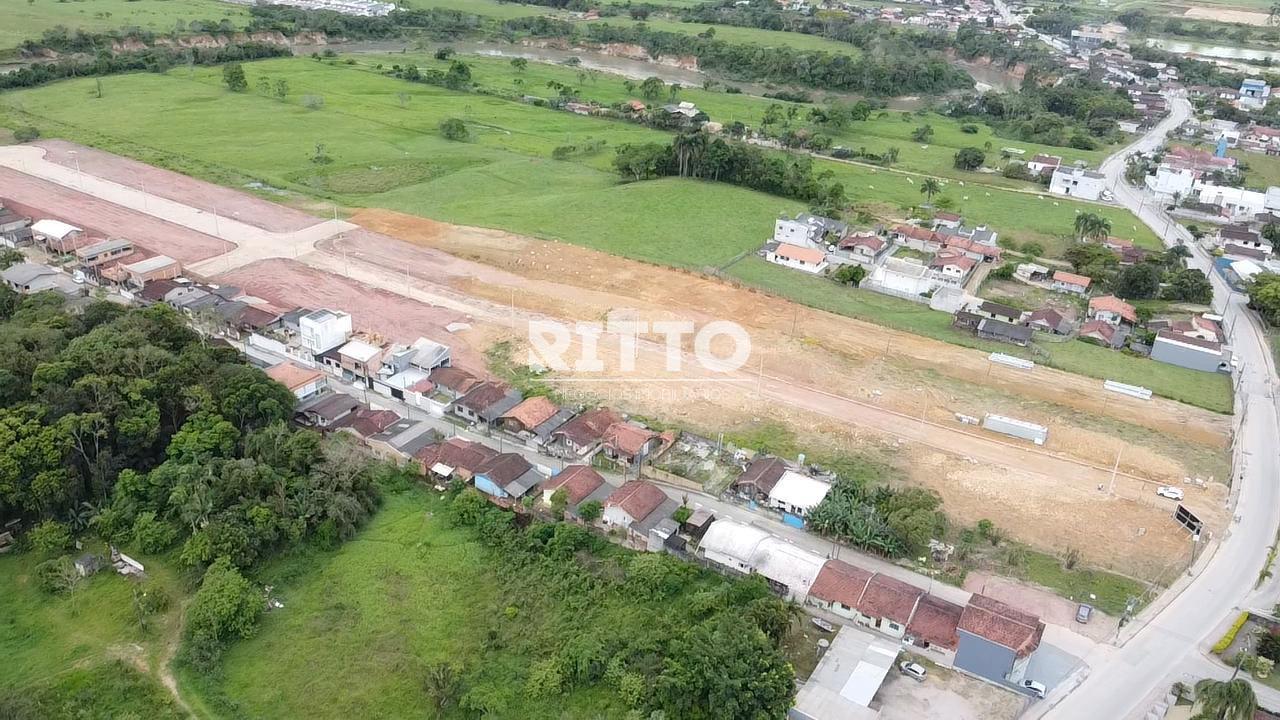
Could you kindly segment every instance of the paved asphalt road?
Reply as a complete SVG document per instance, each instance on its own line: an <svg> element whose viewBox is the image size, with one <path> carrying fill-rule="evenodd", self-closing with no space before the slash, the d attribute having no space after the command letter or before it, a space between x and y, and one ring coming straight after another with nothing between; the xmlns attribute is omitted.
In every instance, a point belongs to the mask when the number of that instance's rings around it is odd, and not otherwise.
<svg viewBox="0 0 1280 720"><path fill-rule="evenodd" d="M1227 537L1195 578L1169 603L1152 605L1150 618L1139 616L1134 626L1141 628L1120 648L1100 644L1085 660L1090 667L1089 676L1065 697L1048 699L1059 702L1044 716L1063 720L1142 717L1153 698L1176 679L1229 675L1229 670L1205 657L1204 649L1215 641L1222 625L1242 607L1270 607L1276 595L1270 586L1256 592L1254 587L1280 520L1276 447L1280 447L1275 396L1276 373L1259 320L1246 307L1247 299L1229 288L1212 268L1210 256L1195 246L1189 232L1175 222L1170 223L1163 206L1123 182L1125 155L1156 148L1170 131L1191 115L1191 106L1184 98L1173 98L1171 116L1102 165L1118 202L1131 209L1169 245L1185 242L1194 252L1189 264L1205 271L1215 282L1214 308L1224 316L1231 345L1242 366L1237 376L1236 483L1232 492L1238 492L1236 519L1227 530ZM1260 694L1268 704L1280 700L1280 693L1265 691Z"/></svg>

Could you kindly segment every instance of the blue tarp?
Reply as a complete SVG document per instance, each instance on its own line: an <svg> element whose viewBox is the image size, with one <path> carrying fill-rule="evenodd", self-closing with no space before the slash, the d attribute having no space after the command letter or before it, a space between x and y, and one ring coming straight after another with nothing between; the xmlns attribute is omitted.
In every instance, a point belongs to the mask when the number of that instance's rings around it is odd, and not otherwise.
<svg viewBox="0 0 1280 720"><path fill-rule="evenodd" d="M785 524L797 528L803 529L805 524L803 518L789 513L784 513L782 519Z"/></svg>

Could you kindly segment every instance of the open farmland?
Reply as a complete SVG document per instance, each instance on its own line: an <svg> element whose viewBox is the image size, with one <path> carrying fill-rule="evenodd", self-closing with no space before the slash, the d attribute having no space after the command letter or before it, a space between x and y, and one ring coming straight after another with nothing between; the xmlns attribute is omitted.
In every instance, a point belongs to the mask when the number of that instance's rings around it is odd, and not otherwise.
<svg viewBox="0 0 1280 720"><path fill-rule="evenodd" d="M57 0L0 0L0 49L15 47L25 40L38 38L46 31L58 26L89 31L113 30L124 27L136 27L156 33L184 32L191 21L205 21L216 25L223 19L231 20L236 26L242 26L249 17L248 8L215 0L79 0L72 2Z"/></svg>
<svg viewBox="0 0 1280 720"><path fill-rule="evenodd" d="M842 129L821 128L820 132L831 136L835 144L879 154L894 146L900 153L895 168L949 178L1015 188L1042 189L1033 183L1005 178L1000 174L963 171L954 167L953 156L961 147L990 147L988 162L996 165L1003 147L1024 151L1017 157L1026 160L1040 153L1062 156L1065 162L1083 161L1095 166L1110 152L1110 148L1088 151L999 138L986 123L967 123L932 112L906 112L885 110L875 112L867 121L854 121ZM547 63L532 62L523 70L515 70L507 59L467 54L461 58L471 67L474 82L496 92L520 91L536 95L549 95L548 82L563 83L575 88L583 99L609 106L632 99L641 99L635 91L628 92L622 76ZM715 121L727 124L736 121L757 128L768 107L775 105L798 108L797 124L806 124L809 111L826 100L821 92L811 91L815 104L799 104L752 95L682 86L677 99L693 102ZM357 56L356 61L364 68L380 63L386 66L411 63L421 68L445 69L449 63L424 52L389 55ZM935 129L933 139L924 144L911 140L911 132L925 124ZM832 97L833 102L852 102L846 98ZM966 125L977 132L964 132Z"/></svg>

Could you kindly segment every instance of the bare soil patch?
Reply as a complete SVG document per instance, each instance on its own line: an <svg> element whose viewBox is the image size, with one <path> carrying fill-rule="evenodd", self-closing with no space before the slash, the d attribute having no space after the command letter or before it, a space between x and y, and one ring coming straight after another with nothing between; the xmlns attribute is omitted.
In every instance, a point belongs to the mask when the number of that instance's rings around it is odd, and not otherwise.
<svg viewBox="0 0 1280 720"><path fill-rule="evenodd" d="M165 254L187 265L227 252L229 246L226 241L115 204L8 168L0 168L0 198L17 212L37 218L58 219L84 229L92 236L127 239L155 254Z"/></svg>
<svg viewBox="0 0 1280 720"><path fill-rule="evenodd" d="M47 151L45 159L69 167L79 167L83 172L136 188L147 193L212 212L215 208L218 213L273 232L295 231L317 224L317 218L300 211L230 188L226 188L127 158L57 139L34 143Z"/></svg>
<svg viewBox="0 0 1280 720"><path fill-rule="evenodd" d="M1183 17L1198 20L1209 20L1221 22L1238 23L1259 26L1267 26L1270 18L1267 13L1239 10L1234 10L1216 7L1212 8L1194 7L1186 10Z"/></svg>

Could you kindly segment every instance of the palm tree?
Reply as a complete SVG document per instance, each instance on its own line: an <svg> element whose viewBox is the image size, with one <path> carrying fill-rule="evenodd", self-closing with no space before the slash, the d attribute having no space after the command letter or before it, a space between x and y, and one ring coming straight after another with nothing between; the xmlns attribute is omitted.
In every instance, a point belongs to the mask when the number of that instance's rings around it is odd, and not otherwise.
<svg viewBox="0 0 1280 720"><path fill-rule="evenodd" d="M1075 236L1078 242L1088 239L1099 241L1109 236L1112 227L1110 220L1093 213L1082 213L1076 216L1074 223Z"/></svg>
<svg viewBox="0 0 1280 720"><path fill-rule="evenodd" d="M1258 702L1252 687L1247 679L1237 678L1227 681L1221 681L1205 678L1196 683L1196 707L1200 708L1191 720L1252 720L1258 709Z"/></svg>
<svg viewBox="0 0 1280 720"><path fill-rule="evenodd" d="M927 178L921 183L920 192L926 196L928 201L931 202L934 196L942 191L942 187L939 181L934 178Z"/></svg>

